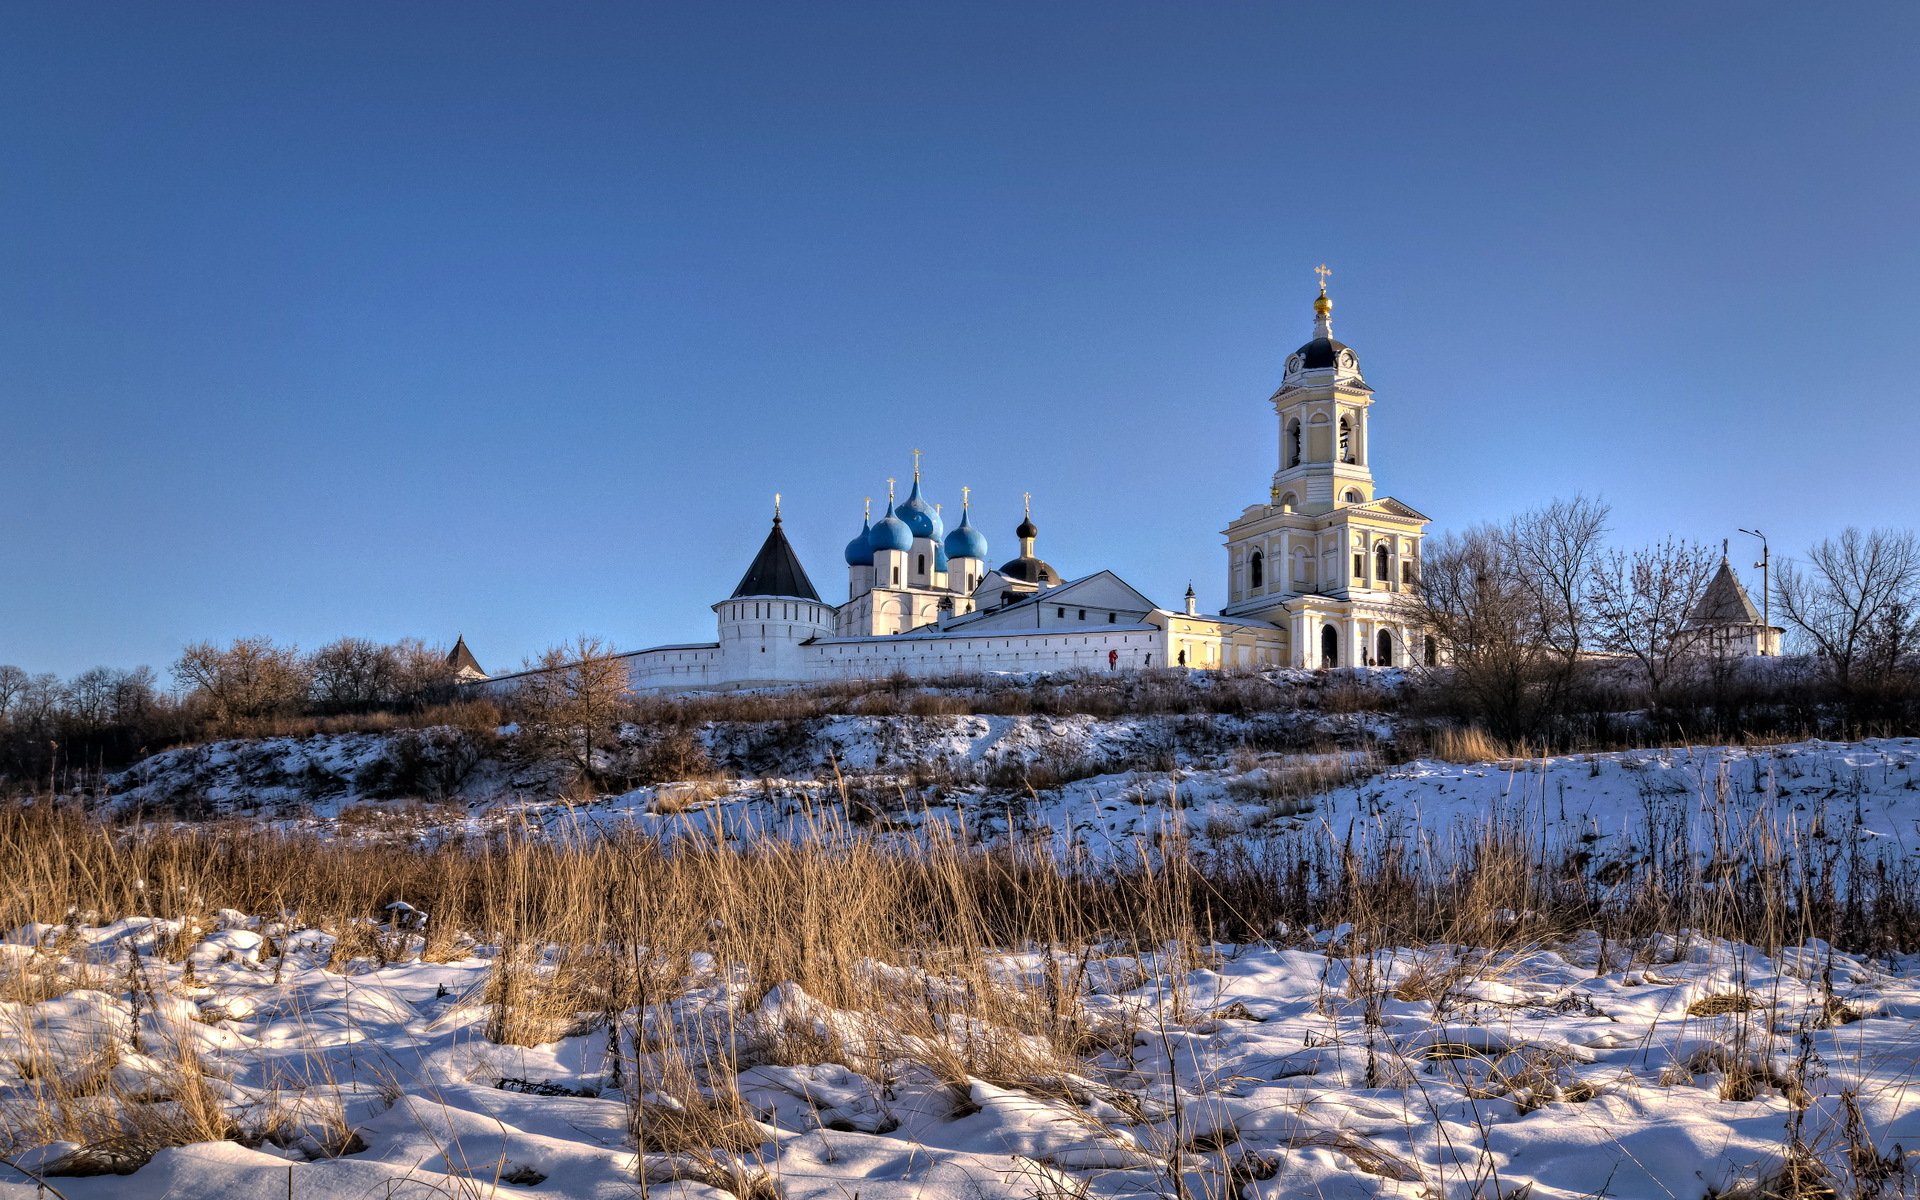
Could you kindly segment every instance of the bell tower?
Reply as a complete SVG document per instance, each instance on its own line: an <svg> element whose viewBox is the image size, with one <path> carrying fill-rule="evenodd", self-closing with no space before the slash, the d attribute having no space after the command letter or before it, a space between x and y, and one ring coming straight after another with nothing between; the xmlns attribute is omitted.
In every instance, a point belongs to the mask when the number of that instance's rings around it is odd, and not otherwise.
<svg viewBox="0 0 1920 1200"><path fill-rule="evenodd" d="M1361 376L1355 351L1333 338L1326 278L1332 272L1322 264L1318 269L1320 292L1314 302L1313 337L1287 359L1281 385L1270 399L1278 419L1279 441L1278 467L1272 479L1270 502L1277 508L1317 515L1348 504L1371 502L1375 493L1368 452L1368 415L1373 392Z"/></svg>

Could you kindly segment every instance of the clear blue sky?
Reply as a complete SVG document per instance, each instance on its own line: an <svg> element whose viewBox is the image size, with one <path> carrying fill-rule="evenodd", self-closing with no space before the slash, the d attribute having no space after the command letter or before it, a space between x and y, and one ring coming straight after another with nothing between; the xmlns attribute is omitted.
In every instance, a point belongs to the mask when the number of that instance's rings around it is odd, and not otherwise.
<svg viewBox="0 0 1920 1200"><path fill-rule="evenodd" d="M1012 553L1021 492L1033 491L1042 552L1069 576L1108 566L1167 604L1193 579L1206 605L1223 599L1222 526L1265 493L1277 442L1267 396L1310 325L1315 263L1331 264L1336 326L1375 385L1374 463L1380 486L1452 529L1582 490L1611 501L1620 542L1766 528L1782 555L1849 524L1920 525L1914 465L1920 446L1920 4L1105 4L439 5L44 4L0 9L0 661L65 674L98 664L167 666L184 642L260 633L309 648L341 635L466 637L494 670L582 630L630 647L711 637L711 613L757 549L777 489L803 561L827 599L845 597L842 547L916 445L950 518L967 483L996 556Z"/></svg>

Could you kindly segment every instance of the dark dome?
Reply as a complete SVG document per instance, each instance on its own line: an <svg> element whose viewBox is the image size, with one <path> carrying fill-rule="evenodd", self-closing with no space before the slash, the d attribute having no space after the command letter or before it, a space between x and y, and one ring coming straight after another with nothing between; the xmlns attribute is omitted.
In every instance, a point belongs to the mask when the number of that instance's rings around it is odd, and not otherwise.
<svg viewBox="0 0 1920 1200"><path fill-rule="evenodd" d="M1001 574L1011 579L1032 584L1052 586L1061 584L1061 577L1051 565L1035 557L1021 557L1004 564L998 569Z"/></svg>
<svg viewBox="0 0 1920 1200"><path fill-rule="evenodd" d="M1300 369L1310 370L1330 368L1337 364L1339 352L1351 349L1340 341L1327 337L1319 337L1308 342L1295 352L1300 359Z"/></svg>
<svg viewBox="0 0 1920 1200"><path fill-rule="evenodd" d="M1037 528L1028 516L1016 529L1016 537L1024 539L1037 537Z"/></svg>

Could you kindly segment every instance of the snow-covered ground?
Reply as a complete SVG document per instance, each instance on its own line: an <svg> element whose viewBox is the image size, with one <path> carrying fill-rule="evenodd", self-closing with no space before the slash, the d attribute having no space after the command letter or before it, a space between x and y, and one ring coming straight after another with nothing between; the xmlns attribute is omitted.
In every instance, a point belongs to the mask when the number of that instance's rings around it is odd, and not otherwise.
<svg viewBox="0 0 1920 1200"><path fill-rule="evenodd" d="M213 1095L241 1137L164 1149L130 1176L50 1177L66 1197L302 1197L739 1195L741 1200L1115 1196L1464 1198L1816 1196L1815 1176L1847 1196L1920 1196L1920 957L1832 954L1815 941L1775 953L1673 931L1629 945L1586 934L1494 952L1451 946L1364 948L1340 930L1278 930L1275 944L1212 948L1203 966L1117 956L1087 960L1077 1004L1099 1036L1051 1071L954 1078L956 1053L867 1013L833 1010L791 985L719 977L709 961L650 1013L625 1013L617 1038L590 1013L538 1048L497 1044L487 1038L491 946L455 962L329 963L331 936L231 913L188 954L155 952L178 931L148 920L14 931L0 952L0 971L64 965L70 990L0 1002L0 1129L28 1170L112 1163L33 1136L35 1103L52 1089L121 1096L162 1115L184 1095ZM341 739L205 748L122 780L123 801L225 777L218 811L244 810L273 779L312 775L316 751L343 788L318 809L295 787L275 817L297 827L363 837L367 810L407 814L410 836L533 827L563 839L620 831L673 839L871 838L911 850L940 825L978 843L1019 838L1096 868L1178 831L1199 855L1236 846L1416 846L1445 859L1495 827L1521 832L1540 858L1639 886L1664 858L1833 879L1884 867L1897 882L1920 866L1920 740L1659 749L1496 763L1387 762L1368 718L1308 717L1305 729L1211 716L1209 735L1184 736L1180 718L831 717L779 736L740 727L705 731L715 760L774 762L790 773L671 782L572 805L499 772L489 793L450 806L371 801L351 783L390 747ZM722 1025L745 1052L737 1082L748 1119L713 1153L639 1151L630 1123L637 1086L651 1113L668 1106L669 1060ZM995 964L1005 979L1036 988L1042 964L1010 953ZM904 964L875 964L930 995L946 986ZM182 1085L182 1063L201 1064L206 1091ZM947 1026L958 1039L987 1035L976 1020ZM0 1196L35 1196L35 1184L11 1181Z"/></svg>
<svg viewBox="0 0 1920 1200"><path fill-rule="evenodd" d="M261 934L234 913L192 952L193 974L153 956L156 924L130 920L80 931L68 951L110 981L137 950L156 998L135 1007L109 983L29 1004L0 1003L0 1084L17 1125L38 1081L110 1071L114 1089L154 1110L176 1102L188 1053L237 1128L275 1133L164 1149L133 1174L74 1177L74 1145L27 1146L13 1156L73 1199L508 1196L635 1197L642 1179L672 1195L927 1200L1066 1196L1321 1197L1709 1197L1778 1176L1792 1146L1840 1184L1879 1176L1885 1197L1915 1194L1906 1147L1920 1147L1920 960L1869 961L1811 946L1769 957L1742 945L1667 936L1631 951L1590 938L1498 956L1439 946L1344 958L1333 948L1216 947L1204 968L1179 972L1131 958L1093 960L1085 974L1088 1018L1119 1032L1071 1072L1019 1082L943 1077L911 1046L862 1014L831 1010L787 984L756 998L693 979L694 991L646 1015L648 1029L725 1007L748 1045L822 1045L751 1037L796 1024L833 1030L849 1054L748 1053L737 1081L748 1119L716 1153L635 1153L625 1082L661 1071L657 1039L620 1038L617 1080L607 1030L590 1026L535 1049L496 1045L485 1037L487 956L342 973L323 970L326 935L294 931L284 970L261 960ZM0 1168L0 1196L39 1196L23 1174ZM58 930L22 930L7 954L22 958ZM1004 972L1035 972L1039 964L1008 957Z"/></svg>

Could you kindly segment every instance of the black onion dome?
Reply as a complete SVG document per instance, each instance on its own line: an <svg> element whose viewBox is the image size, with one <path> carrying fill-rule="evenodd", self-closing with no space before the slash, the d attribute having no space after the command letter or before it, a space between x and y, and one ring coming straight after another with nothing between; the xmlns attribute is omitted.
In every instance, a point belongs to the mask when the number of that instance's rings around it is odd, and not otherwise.
<svg viewBox="0 0 1920 1200"><path fill-rule="evenodd" d="M1022 539L1036 538L1038 530L1029 516L1025 518L1016 529L1016 537Z"/></svg>
<svg viewBox="0 0 1920 1200"><path fill-rule="evenodd" d="M1010 561L999 568L999 573L1011 579L1031 584L1053 586L1062 582L1061 576L1051 565L1036 557L1023 556Z"/></svg>

